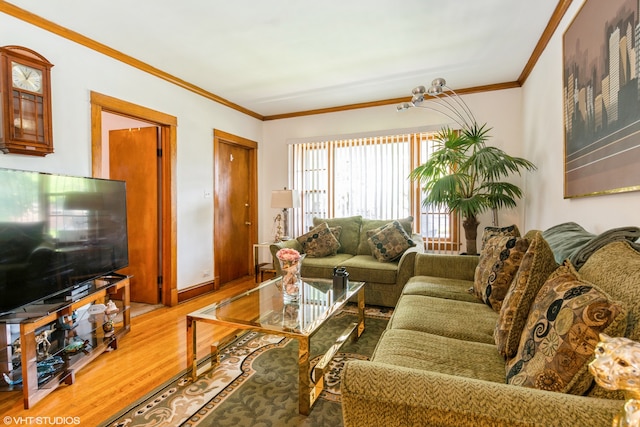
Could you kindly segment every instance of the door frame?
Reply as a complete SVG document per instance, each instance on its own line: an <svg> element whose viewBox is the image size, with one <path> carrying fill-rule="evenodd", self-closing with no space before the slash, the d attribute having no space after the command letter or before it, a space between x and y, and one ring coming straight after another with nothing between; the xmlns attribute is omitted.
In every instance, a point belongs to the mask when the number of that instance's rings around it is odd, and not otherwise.
<svg viewBox="0 0 640 427"><path fill-rule="evenodd" d="M257 204L258 200L257 191L257 149L258 145L257 142L222 131L218 129L214 129L214 228L213 248L214 252L214 290L218 290L220 287L219 267L222 263L221 245L216 242L220 242L219 229L218 224L220 223L219 194L219 184L227 177L219 176L220 167L219 163L222 159L218 157L220 143L224 143L238 146L249 150L249 170L251 175L249 185L249 221L250 221L247 246L247 259L251 261L253 254L253 244L257 242L258 230L257 226L258 216ZM251 270L252 263L249 262L248 276L253 274Z"/></svg>
<svg viewBox="0 0 640 427"><path fill-rule="evenodd" d="M176 172L177 136L177 118L173 116L102 94L92 91L90 95L91 109L92 176L105 178L108 174L103 169L102 113L106 112L148 122L160 128L160 145L162 152L160 163L162 180L160 188L162 200L160 208L162 213L161 220L161 228L162 238L160 244L161 257L162 293L162 304L169 306L178 305L177 276L177 233Z"/></svg>

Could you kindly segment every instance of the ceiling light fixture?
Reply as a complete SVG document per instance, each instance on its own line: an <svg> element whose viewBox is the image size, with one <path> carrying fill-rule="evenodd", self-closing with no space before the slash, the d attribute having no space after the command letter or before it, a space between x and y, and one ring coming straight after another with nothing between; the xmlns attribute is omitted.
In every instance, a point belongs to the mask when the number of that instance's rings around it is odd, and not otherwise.
<svg viewBox="0 0 640 427"><path fill-rule="evenodd" d="M455 91L446 85L446 80L443 78L437 78L432 81L431 85L428 89L423 86L419 86L413 89L411 102L400 103L397 107L397 111L404 111L414 107L428 109L439 113L447 117L455 122L462 128L467 130L472 129L476 121L475 117L467 105Z"/></svg>

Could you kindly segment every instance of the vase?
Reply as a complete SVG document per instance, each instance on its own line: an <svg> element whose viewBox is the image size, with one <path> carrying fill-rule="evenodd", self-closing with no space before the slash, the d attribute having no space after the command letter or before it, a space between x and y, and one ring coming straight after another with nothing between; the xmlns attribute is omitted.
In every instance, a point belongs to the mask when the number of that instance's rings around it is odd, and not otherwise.
<svg viewBox="0 0 640 427"><path fill-rule="evenodd" d="M288 261L280 259L279 260L282 272L282 287L283 299L285 303L297 302L299 299L301 285L302 287L301 268L302 262L305 256L303 253L297 261Z"/></svg>

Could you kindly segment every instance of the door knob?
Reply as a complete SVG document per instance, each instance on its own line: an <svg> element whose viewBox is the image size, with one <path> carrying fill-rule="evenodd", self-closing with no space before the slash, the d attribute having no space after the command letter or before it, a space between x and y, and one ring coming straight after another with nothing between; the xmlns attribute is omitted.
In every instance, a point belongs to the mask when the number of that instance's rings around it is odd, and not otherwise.
<svg viewBox="0 0 640 427"><path fill-rule="evenodd" d="M251 222L247 221L245 221L245 225L251 225Z"/></svg>

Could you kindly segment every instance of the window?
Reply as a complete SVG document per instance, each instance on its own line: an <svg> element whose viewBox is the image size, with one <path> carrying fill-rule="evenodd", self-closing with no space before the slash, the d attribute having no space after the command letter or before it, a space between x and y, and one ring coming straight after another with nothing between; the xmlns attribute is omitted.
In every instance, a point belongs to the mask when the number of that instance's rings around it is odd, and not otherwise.
<svg viewBox="0 0 640 427"><path fill-rule="evenodd" d="M423 207L421 201L424 197L417 183L407 179L411 170L425 161L433 150L435 133L421 132L388 136L355 138L293 144L289 146L291 160L292 187L301 191L301 208L293 218L294 235L299 235L312 226L313 217L342 217L358 215L371 219L387 219L414 216L415 231L422 235L429 249L444 251L456 250L458 239L456 216L432 206Z"/></svg>

